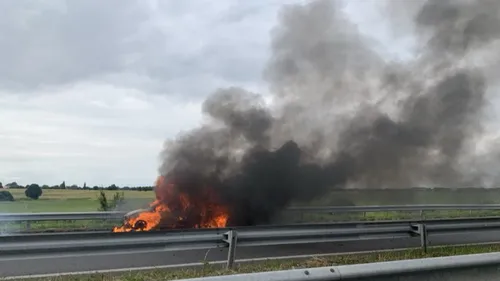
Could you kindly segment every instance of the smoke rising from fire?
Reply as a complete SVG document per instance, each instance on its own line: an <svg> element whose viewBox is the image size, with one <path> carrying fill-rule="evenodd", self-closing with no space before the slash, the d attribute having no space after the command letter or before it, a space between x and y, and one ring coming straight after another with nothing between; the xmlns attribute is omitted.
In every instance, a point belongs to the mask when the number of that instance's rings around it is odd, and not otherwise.
<svg viewBox="0 0 500 281"><path fill-rule="evenodd" d="M453 1L422 1L385 1L383 7L393 30L399 35L414 35L419 43L415 59L403 62L387 61L373 50L373 40L359 32L344 14L339 1L315 1L308 4L283 7L279 17L279 23L272 33L272 54L264 73L273 97L273 105L268 105L260 95L235 87L220 89L207 98L202 109L208 120L204 125L166 142L159 171L167 181L175 183L179 190L195 197L209 186L218 196L220 203L231 207L229 223L235 225L266 223L274 213L285 207L292 201L309 200L324 194L332 188L354 187L365 188L403 188L418 185L436 185L447 186L482 185L491 180L468 166L476 156L475 142L483 133L484 109L488 101L487 91L498 65L495 54L500 33L500 1ZM406 15L414 19L408 23Z"/></svg>

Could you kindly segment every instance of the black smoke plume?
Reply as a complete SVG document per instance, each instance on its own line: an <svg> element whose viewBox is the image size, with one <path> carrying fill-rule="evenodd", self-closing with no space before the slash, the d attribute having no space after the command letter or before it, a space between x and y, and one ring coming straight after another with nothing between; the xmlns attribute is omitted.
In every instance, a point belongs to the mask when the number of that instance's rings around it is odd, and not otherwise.
<svg viewBox="0 0 500 281"><path fill-rule="evenodd" d="M483 185L489 180L482 171L472 170L469 165L475 161L477 139L485 133L483 126L488 86L497 66L495 44L500 37L499 21L500 1L443 1L396 1L385 1L384 11L394 31L417 38L418 46L413 59L401 62L389 61L377 53L372 40L358 31L345 15L339 1L315 1L308 4L283 7L279 17L279 24L272 32L272 56L264 72L272 94L271 106L261 96L236 87L217 90L203 103L203 113L210 119L204 125L166 143L162 156L161 175L175 182L180 189L194 195L208 185L215 189L223 202L231 207L230 225L249 225L267 222L273 214L294 201L309 200L325 194L333 188L405 188L417 185L452 186ZM412 21L404 23L405 15L411 15Z"/></svg>

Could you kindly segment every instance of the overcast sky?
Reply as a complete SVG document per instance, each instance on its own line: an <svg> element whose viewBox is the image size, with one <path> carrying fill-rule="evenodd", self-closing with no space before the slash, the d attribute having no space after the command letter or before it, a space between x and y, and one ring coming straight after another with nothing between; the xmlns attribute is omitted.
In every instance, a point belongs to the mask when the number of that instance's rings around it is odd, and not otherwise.
<svg viewBox="0 0 500 281"><path fill-rule="evenodd" d="M158 155L165 140L197 125L201 118L200 105L205 96L219 87L234 85L265 93L268 89L260 75L269 55L270 29L275 26L279 9L282 4L306 2L297 0L257 0L247 1L225 0L210 1L206 0L72 0L68 1L58 0L2 0L0 5L0 181L5 184L14 181L22 183L58 184L65 180L67 184L108 185L151 185L157 175ZM373 11L373 1L351 1L346 10L363 31L370 34L389 46L385 51L404 53L405 42L391 42L380 18Z"/></svg>

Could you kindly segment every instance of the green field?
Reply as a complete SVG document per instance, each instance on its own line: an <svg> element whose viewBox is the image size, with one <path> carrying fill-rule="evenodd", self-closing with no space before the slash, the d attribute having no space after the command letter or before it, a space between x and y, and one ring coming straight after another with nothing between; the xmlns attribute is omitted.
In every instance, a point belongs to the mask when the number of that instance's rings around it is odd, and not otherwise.
<svg viewBox="0 0 500 281"><path fill-rule="evenodd" d="M492 244L490 245L479 245L436 247L430 247L426 253L419 249L365 253L314 258L298 260L271 260L263 262L257 262L241 264L232 270L221 269L220 265L212 265L208 264L198 269L184 269L154 270L139 272L116 273L110 274L98 274L82 276L66 276L47 278L37 278L37 280L44 281L147 281L174 280L179 279L244 273L283 270L341 265L357 264L399 260L458 255L493 252L500 252L500 244ZM27 279L26 281L34 279Z"/></svg>
<svg viewBox="0 0 500 281"><path fill-rule="evenodd" d="M49 189L43 190L43 195L37 200L33 200L26 197L23 189L9 189L15 199L15 202L0 202L0 212L7 212L11 213L24 212L73 212L96 211L99 207L99 203L97 199L100 191L94 190L69 190ZM127 190L123 191L125 195L125 203L123 207L133 209L141 207L154 199L154 191L139 191ZM105 192L108 199L111 199L117 191L110 191L106 190Z"/></svg>

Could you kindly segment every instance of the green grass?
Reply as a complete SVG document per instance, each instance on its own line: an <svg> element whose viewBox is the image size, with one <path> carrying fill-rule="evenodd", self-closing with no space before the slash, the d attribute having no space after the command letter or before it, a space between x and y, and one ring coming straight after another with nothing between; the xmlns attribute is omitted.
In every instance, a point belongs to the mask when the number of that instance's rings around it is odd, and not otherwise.
<svg viewBox="0 0 500 281"><path fill-rule="evenodd" d="M169 280L233 274L282 270L341 265L357 264L399 260L458 255L494 252L500 251L500 244L484 245L451 246L441 247L430 247L426 253L419 249L403 250L398 251L365 253L361 254L340 255L325 257L320 257L303 260L270 260L263 262L246 263L237 265L235 269L231 270L225 270L219 265L206 265L201 268L193 269L185 269L153 270L149 271L108 274L99 274L80 276L64 276L49 278L37 278L37 280L44 281L139 281L147 280L152 281Z"/></svg>

